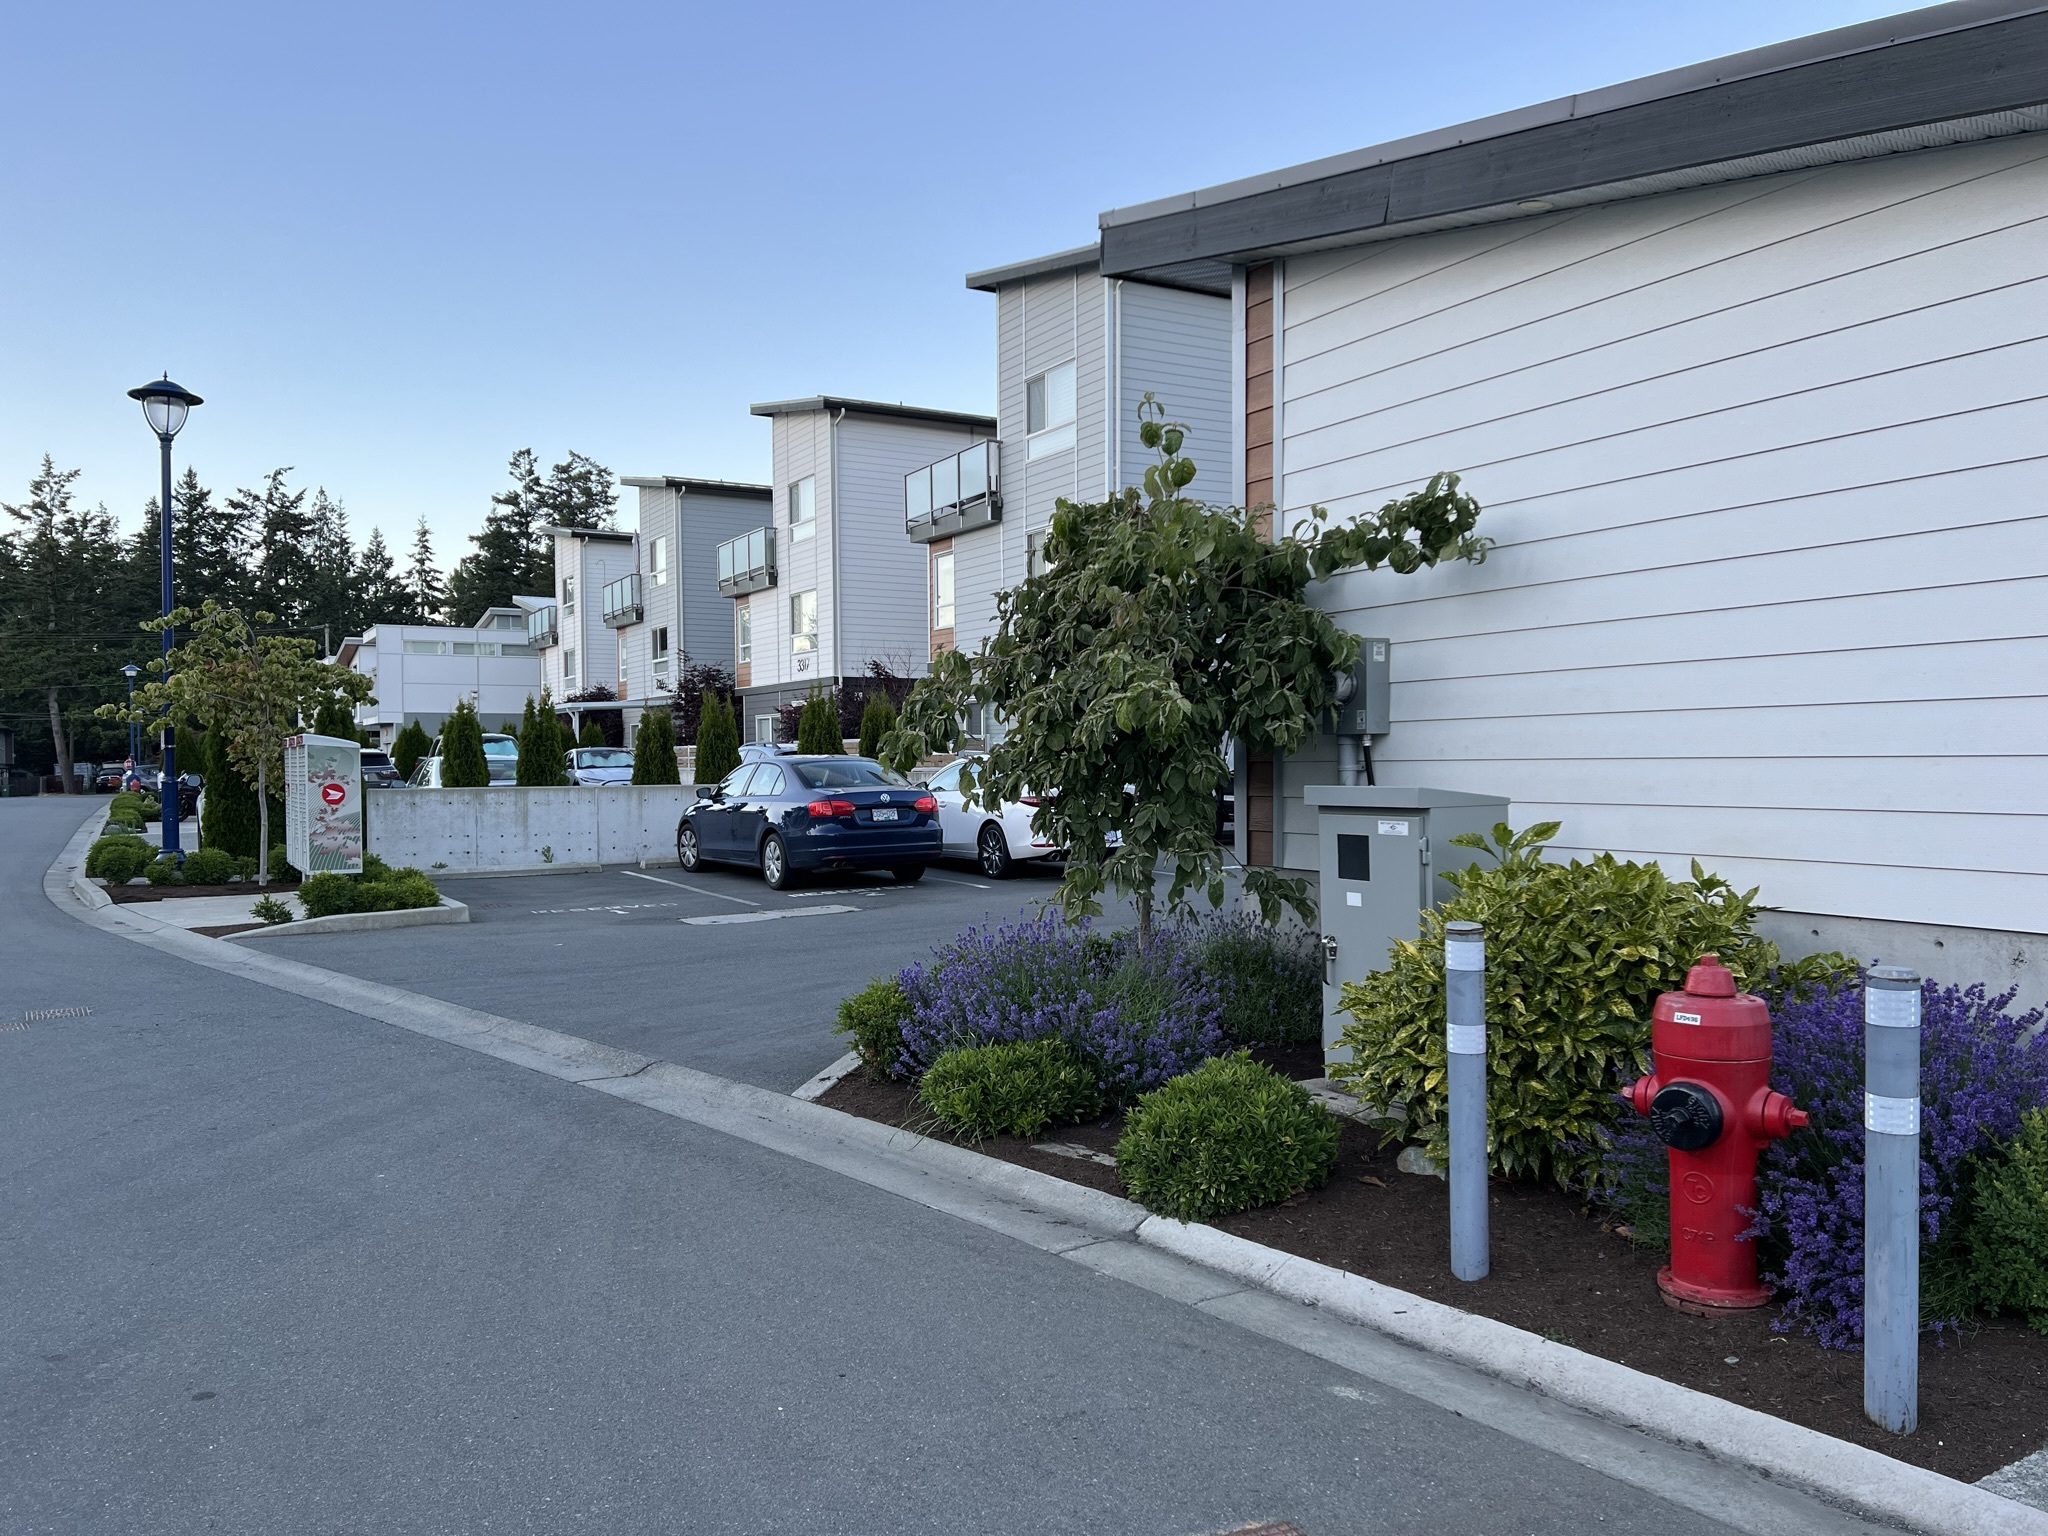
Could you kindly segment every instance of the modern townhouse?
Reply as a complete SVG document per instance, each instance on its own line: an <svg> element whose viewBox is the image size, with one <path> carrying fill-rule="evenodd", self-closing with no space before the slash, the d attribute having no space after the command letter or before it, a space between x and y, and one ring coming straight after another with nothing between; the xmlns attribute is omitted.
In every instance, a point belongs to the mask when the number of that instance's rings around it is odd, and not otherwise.
<svg viewBox="0 0 2048 1536"><path fill-rule="evenodd" d="M1046 527L1059 498L1097 502L1120 488L1138 484L1156 456L1139 442L1139 404L1152 392L1168 418L1185 423L1199 472L1188 494L1230 500L1236 426L1232 407L1231 292L1228 273L1203 270L1186 284L1103 277L1096 245L967 275L967 287L995 295L1000 435L918 468L905 479L905 529L924 548L932 610L930 647L972 650L995 631L996 596L1035 570Z"/></svg>
<svg viewBox="0 0 2048 1536"><path fill-rule="evenodd" d="M1232 491L1291 522L1316 503L1342 514L1373 508L1443 468L1461 471L1498 546L1484 565L1336 577L1318 599L1351 630L1392 639L1391 725L1371 747L1379 783L1509 795L1517 822L1561 820L1560 855L1609 850L1686 871L1693 856L1784 910L1770 920L1785 941L1920 965L1932 975L2013 979L2048 953L2048 641L2039 619L2048 601L2048 402L2048 12L2027 4L1960 3L1882 19L1103 215L1103 271L1112 277L1201 282L1231 291L1233 391L1243 425ZM1243 765L1241 850L1252 863L1314 868L1317 819L1303 786L1337 780L1333 742L1286 762Z"/></svg>
<svg viewBox="0 0 2048 1536"><path fill-rule="evenodd" d="M638 491L638 516L634 568L608 582L598 594L602 621L616 630L616 692L625 703L624 718L629 733L645 707L667 707L685 664L722 664L730 669L736 660L731 604L719 587L720 549L767 522L772 499L770 487L681 476L622 477L622 484Z"/></svg>
<svg viewBox="0 0 2048 1536"><path fill-rule="evenodd" d="M555 590L552 601L528 614L528 637L542 658L542 681L557 703L598 684L615 689L618 676L618 636L604 613L605 589L636 569L636 538L633 533L612 529L550 527L544 530L554 541Z"/></svg>
<svg viewBox="0 0 2048 1536"><path fill-rule="evenodd" d="M375 690L372 699L356 708L356 724L375 745L388 751L397 732L409 721L417 720L431 737L460 699L470 699L490 729L520 718L526 699L539 691L542 671L538 652L528 640L529 615L550 606L545 597L516 597L512 606L487 608L472 627L380 623L344 640L334 660L369 677Z"/></svg>
<svg viewBox="0 0 2048 1536"><path fill-rule="evenodd" d="M718 557L720 589L732 600L735 667L741 697L742 733L747 740L773 740L777 708L804 699L812 689L855 685L875 661L899 675L921 675L929 664L935 619L926 551L903 537L904 482L907 474L995 437L997 420L977 414L825 396L756 404L751 410L772 422L773 499L762 524L729 542Z"/></svg>

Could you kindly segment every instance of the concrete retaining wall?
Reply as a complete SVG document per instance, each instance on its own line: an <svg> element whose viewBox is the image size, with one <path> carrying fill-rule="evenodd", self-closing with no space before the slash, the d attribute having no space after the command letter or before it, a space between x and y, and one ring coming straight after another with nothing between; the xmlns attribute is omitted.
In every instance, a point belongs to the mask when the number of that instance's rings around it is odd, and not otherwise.
<svg viewBox="0 0 2048 1536"><path fill-rule="evenodd" d="M613 785L548 788L496 787L376 791L370 805L369 849L394 866L410 865L432 873L436 864L452 871L636 862L644 858L672 858L677 822L694 795L689 786Z"/></svg>

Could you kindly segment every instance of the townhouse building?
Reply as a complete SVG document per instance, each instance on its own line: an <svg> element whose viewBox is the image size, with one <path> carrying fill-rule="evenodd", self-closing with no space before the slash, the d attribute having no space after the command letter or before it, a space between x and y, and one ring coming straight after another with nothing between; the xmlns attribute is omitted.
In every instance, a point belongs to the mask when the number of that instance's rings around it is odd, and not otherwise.
<svg viewBox="0 0 2048 1536"><path fill-rule="evenodd" d="M1831 945L1966 981L2038 974L2048 931L2048 640L2038 618L2048 600L2048 402L2048 11L1973 0L1873 21L1102 215L1102 272L1116 278L1202 283L1230 294L1235 499L1273 503L1284 527L1319 502L1340 516L1373 508L1446 468L1462 472L1497 546L1484 565L1336 576L1316 599L1355 633L1392 638L1391 724L1371 748L1379 782L1508 795L1517 824L1561 820L1560 856L1610 850L1685 874L1693 857L1774 905L1773 932L1802 951ZM1251 863L1314 868L1317 819L1302 790L1338 777L1330 741L1289 761L1240 766L1241 852Z"/></svg>
<svg viewBox="0 0 2048 1536"><path fill-rule="evenodd" d="M718 556L719 588L729 598L743 737L772 741L779 707L803 700L812 689L857 685L872 661L904 676L921 675L930 663L934 613L926 551L903 537L905 476L996 437L997 421L986 415L826 396L754 404L751 411L772 423L773 494L760 524L726 542Z"/></svg>
<svg viewBox="0 0 2048 1536"><path fill-rule="evenodd" d="M461 698L472 701L489 730L520 719L527 697L538 694L543 673L539 653L528 639L529 615L550 606L546 597L515 597L513 605L488 608L472 626L377 624L343 640L334 661L370 677L374 697L356 707L356 725L371 744L388 751L399 729L414 719L433 737Z"/></svg>
<svg viewBox="0 0 2048 1536"><path fill-rule="evenodd" d="M634 533L613 529L551 527L542 530L553 539L555 590L551 601L528 614L528 638L542 658L541 680L557 703L596 684L615 688L618 673L618 635L604 615L604 592L612 583L636 570L638 542Z"/></svg>

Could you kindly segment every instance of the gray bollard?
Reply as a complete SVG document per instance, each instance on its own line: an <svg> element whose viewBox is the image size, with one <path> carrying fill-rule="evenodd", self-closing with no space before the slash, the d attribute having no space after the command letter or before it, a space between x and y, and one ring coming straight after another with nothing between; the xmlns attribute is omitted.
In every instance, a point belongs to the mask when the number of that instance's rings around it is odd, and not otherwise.
<svg viewBox="0 0 2048 1536"><path fill-rule="evenodd" d="M1452 1272L1461 1281L1485 1279L1490 1270L1490 1233L1487 1174L1488 1163L1487 1072L1485 1016L1485 952L1482 926L1471 921L1453 921L1446 925L1445 955L1449 1117L1449 1184Z"/></svg>
<svg viewBox="0 0 2048 1536"><path fill-rule="evenodd" d="M1866 1075L1865 1107L1866 1153L1864 1201L1864 1408L1868 1418L1891 1431L1910 1434L1917 1426L1919 1312L1921 982L1917 973L1904 967L1877 966L1867 973L1865 1015Z"/></svg>

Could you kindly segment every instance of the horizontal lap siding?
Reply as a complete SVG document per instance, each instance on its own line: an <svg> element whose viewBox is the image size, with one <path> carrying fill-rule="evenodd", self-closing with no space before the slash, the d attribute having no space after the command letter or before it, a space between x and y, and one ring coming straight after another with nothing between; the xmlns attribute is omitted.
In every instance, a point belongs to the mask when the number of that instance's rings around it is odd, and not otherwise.
<svg viewBox="0 0 2048 1536"><path fill-rule="evenodd" d="M1125 281L1119 288L1120 339L1118 431L1120 481L1125 485L1142 485L1145 470L1157 461L1156 453L1139 442L1138 406L1147 390L1155 393L1167 419L1184 423L1189 430L1184 450L1197 465L1197 475L1185 494L1204 500L1226 503L1232 499L1235 431L1232 418L1231 305L1229 299Z"/></svg>
<svg viewBox="0 0 2048 1536"><path fill-rule="evenodd" d="M1685 870L1693 857L1793 911L2048 932L2048 284L2048 143L2025 136L1307 257L1286 263L1282 506L1361 513L1446 468L1463 472L1498 546L1486 563L1408 576L1351 573L1321 585L1318 599L1354 631L1394 637L1393 729L1374 749L1381 780L1508 794L1517 823L1561 819L1560 851L1613 850ZM1313 861L1313 825L1301 789L1331 776L1326 744L1283 773L1282 858Z"/></svg>

